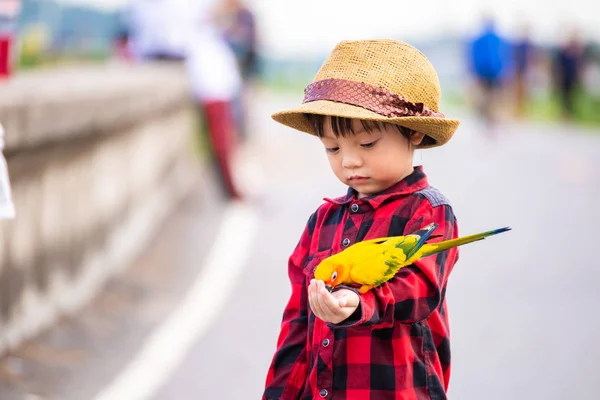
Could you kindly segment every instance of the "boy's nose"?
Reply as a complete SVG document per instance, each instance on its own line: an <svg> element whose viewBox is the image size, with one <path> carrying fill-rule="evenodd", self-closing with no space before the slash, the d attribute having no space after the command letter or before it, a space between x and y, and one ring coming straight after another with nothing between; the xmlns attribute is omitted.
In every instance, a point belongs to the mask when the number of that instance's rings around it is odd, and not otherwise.
<svg viewBox="0 0 600 400"><path fill-rule="evenodd" d="M342 162L342 166L347 169L351 169L362 166L362 161L360 157L354 154L344 154L344 156Z"/></svg>

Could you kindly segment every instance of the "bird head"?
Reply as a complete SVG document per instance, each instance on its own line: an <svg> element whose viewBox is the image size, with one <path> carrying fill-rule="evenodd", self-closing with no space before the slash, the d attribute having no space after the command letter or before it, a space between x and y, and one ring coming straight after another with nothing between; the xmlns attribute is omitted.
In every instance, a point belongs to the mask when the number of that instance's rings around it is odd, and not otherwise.
<svg viewBox="0 0 600 400"><path fill-rule="evenodd" d="M328 289L331 289L340 284L344 283L348 275L347 270L344 265L335 260L331 258L327 258L320 263L315 270L315 279L323 281Z"/></svg>

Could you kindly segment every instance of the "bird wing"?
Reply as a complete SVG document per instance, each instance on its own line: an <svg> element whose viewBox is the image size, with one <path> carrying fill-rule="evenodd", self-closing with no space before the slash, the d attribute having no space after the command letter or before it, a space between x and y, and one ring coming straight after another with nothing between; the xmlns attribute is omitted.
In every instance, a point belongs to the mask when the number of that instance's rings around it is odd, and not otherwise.
<svg viewBox="0 0 600 400"><path fill-rule="evenodd" d="M375 286L379 285L389 280L395 276L399 269L408 264L407 261L424 243L431 235L438 225L433 223L407 236L401 236L384 238L361 242L361 246L356 248L352 258L352 268L350 272L350 278L356 283Z"/></svg>
<svg viewBox="0 0 600 400"><path fill-rule="evenodd" d="M355 244L342 252L338 254L345 265L351 265L350 274L350 279L355 283L365 285L378 285L392 278L403 265L406 260L406 249L411 251L414 246L418 241L419 237L414 235L412 236L400 236L381 238L363 241Z"/></svg>
<svg viewBox="0 0 600 400"><path fill-rule="evenodd" d="M398 249L390 249L375 254L371 257L363 260L359 263L355 262L350 272L350 276L353 281L360 284L377 286L391 279L404 264L406 258Z"/></svg>

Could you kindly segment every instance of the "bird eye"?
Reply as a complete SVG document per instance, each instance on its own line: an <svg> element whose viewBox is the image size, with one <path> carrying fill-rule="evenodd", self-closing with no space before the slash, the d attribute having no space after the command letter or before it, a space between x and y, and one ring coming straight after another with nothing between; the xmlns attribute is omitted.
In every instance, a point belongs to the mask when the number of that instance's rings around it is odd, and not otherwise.
<svg viewBox="0 0 600 400"><path fill-rule="evenodd" d="M331 280L333 283L337 278L337 271L335 271L332 273Z"/></svg>

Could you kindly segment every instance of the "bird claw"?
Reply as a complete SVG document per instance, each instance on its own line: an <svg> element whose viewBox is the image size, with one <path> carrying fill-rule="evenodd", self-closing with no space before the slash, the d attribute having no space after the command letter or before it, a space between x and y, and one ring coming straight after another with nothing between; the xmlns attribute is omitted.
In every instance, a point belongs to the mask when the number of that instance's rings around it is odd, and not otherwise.
<svg viewBox="0 0 600 400"><path fill-rule="evenodd" d="M336 291L341 289L345 289L353 291L357 293L358 293L358 288L356 287L344 284L339 284L341 285L334 286L336 287L331 290L336 290Z"/></svg>

